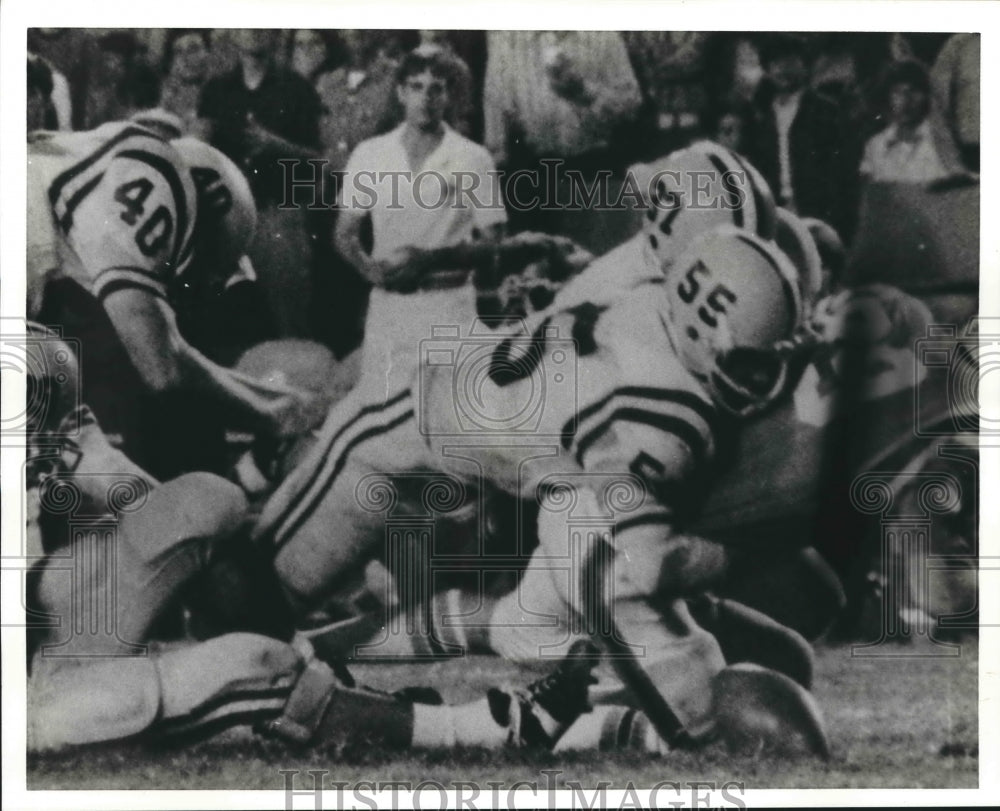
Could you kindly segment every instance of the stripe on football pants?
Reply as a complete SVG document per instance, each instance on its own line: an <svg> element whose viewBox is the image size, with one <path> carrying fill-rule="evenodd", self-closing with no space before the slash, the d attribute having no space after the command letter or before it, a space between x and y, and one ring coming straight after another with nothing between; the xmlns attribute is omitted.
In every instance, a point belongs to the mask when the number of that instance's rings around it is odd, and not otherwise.
<svg viewBox="0 0 1000 811"><path fill-rule="evenodd" d="M163 720L155 727L158 734L168 736L191 736L206 737L233 726L255 723L279 716L285 707L294 685L294 678L288 684L271 688L236 691L215 698L184 715Z"/></svg>
<svg viewBox="0 0 1000 811"><path fill-rule="evenodd" d="M350 452L361 443L391 431L414 416L410 400L410 390L406 389L383 403L366 406L334 433L330 439L322 445L323 449L321 461L298 494L292 497L287 506L273 524L276 528L272 538L275 550L280 549L314 512L318 504L330 489L346 464Z"/></svg>
<svg viewBox="0 0 1000 811"><path fill-rule="evenodd" d="M690 744L690 735L683 723L642 666L634 648L623 637L616 623L611 602L613 595L609 594L606 585L609 574L602 570L607 561L613 561L616 552L604 538L598 537L585 559L582 575L583 584L582 595L586 615L593 618L596 633L591 635L595 643L607 652L609 660L620 679L629 688L663 740L673 748L684 748Z"/></svg>

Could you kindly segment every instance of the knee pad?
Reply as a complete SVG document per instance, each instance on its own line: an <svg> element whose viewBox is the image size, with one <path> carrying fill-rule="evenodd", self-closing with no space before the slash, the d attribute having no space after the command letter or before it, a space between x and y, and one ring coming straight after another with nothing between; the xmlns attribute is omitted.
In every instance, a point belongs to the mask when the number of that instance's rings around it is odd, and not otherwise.
<svg viewBox="0 0 1000 811"><path fill-rule="evenodd" d="M174 734L190 733L202 727L224 726L227 717L232 715L234 724L246 708L246 701L260 701L262 692L269 694L263 710L279 710L305 664L305 656L293 646L265 636L249 633L231 633L207 641L164 651L155 659L161 682L162 732Z"/></svg>
<svg viewBox="0 0 1000 811"><path fill-rule="evenodd" d="M585 525L576 528L566 519L569 511L583 515L602 515L597 496L587 489L579 489L576 494L577 499L570 511L549 509L544 502L538 518L539 545L543 553L551 558L566 557L577 581L591 581L613 591L614 599L667 597L672 598L702 590L709 584L721 579L728 564L728 554L722 545L699 536L679 534L658 514L649 523L637 522L614 535Z"/></svg>

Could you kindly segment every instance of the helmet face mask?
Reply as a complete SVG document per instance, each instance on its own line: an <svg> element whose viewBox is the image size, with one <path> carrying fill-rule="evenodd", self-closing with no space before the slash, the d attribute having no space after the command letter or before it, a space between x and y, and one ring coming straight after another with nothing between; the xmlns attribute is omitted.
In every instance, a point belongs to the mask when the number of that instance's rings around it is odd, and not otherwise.
<svg viewBox="0 0 1000 811"><path fill-rule="evenodd" d="M787 376L787 366L779 353L744 347L736 347L718 356L716 369L710 374L709 384L713 399L720 403L724 409L738 417L747 417L756 413L779 396L783 389Z"/></svg>
<svg viewBox="0 0 1000 811"><path fill-rule="evenodd" d="M763 410L782 394L788 379L788 351L801 324L802 310L794 266L775 245L728 225L698 237L666 273L667 327L676 352L689 372L701 381L721 409L742 418Z"/></svg>

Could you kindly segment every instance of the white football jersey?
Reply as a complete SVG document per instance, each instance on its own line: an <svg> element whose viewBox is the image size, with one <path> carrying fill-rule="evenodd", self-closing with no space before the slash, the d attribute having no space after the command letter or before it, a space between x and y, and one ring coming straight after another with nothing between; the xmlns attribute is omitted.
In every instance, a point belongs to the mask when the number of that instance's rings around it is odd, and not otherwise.
<svg viewBox="0 0 1000 811"><path fill-rule="evenodd" d="M607 304L630 292L640 285L661 280L663 276L656 258L648 248L644 234L639 233L608 252L595 259L578 275L569 280L558 293L555 300L555 307L569 307L586 302L598 304Z"/></svg>
<svg viewBox="0 0 1000 811"><path fill-rule="evenodd" d="M196 191L187 168L174 149L150 131L129 122L113 122L87 132L62 133L48 132L31 133L28 144L28 316L34 315L41 303L41 292L47 279L60 275L73 278L100 299L121 288L139 288L158 296L166 295L168 283L191 262L196 208Z"/></svg>
<svg viewBox="0 0 1000 811"><path fill-rule="evenodd" d="M529 495L542 474L634 474L653 492L659 509L671 514L708 467L715 454L720 417L705 389L682 365L670 344L662 311L665 300L661 282L640 285L611 304L582 303L564 310L550 310L534 323L530 334L488 339L472 337L450 343L425 347L419 402L421 428L432 448L446 458L469 458L460 448L474 448L488 479L507 490ZM551 457L534 466L537 472L525 479L525 448L549 448Z"/></svg>

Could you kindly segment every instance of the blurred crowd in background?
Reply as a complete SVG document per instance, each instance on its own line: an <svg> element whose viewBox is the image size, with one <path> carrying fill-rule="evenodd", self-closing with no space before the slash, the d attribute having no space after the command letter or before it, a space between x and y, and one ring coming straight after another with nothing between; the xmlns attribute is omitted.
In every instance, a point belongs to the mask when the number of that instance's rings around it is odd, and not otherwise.
<svg viewBox="0 0 1000 811"><path fill-rule="evenodd" d="M457 131L486 146L501 171L538 168L542 159L557 158L586 174L608 169L620 183L629 166L656 158L700 138L710 138L748 157L768 179L778 203L804 216L817 217L834 225L847 242L893 242L893 237L871 238L883 224L865 208L865 184L897 184L920 191L880 203L875 214L889 220L885 206L974 183L979 169L980 38L975 34L613 32L207 29L31 29L27 47L51 66L52 90L47 125L54 129L88 129L156 107L173 115L181 132L208 140L235 160L249 177L261 215L252 256L261 283L261 337L303 337L321 340L342 357L361 341L367 285L333 249L334 210L278 209L286 184L280 159L325 159L328 171L340 171L358 142L393 129L403 116L396 94L396 69L402 55L416 48L444 51L452 65L447 122ZM533 229L567 234L597 254L612 247L637 229L632 211L519 211L507 204L512 230ZM979 218L970 208L952 241L969 240L966 220Z"/></svg>

